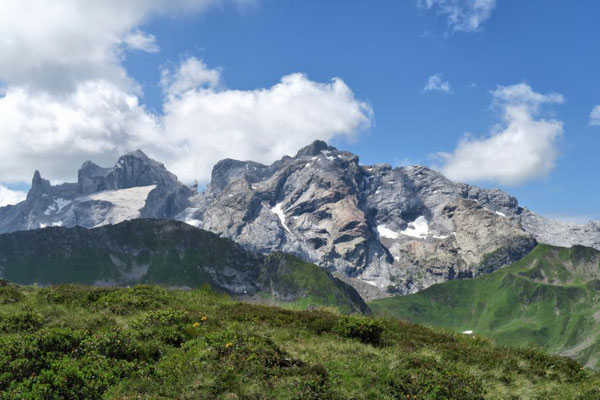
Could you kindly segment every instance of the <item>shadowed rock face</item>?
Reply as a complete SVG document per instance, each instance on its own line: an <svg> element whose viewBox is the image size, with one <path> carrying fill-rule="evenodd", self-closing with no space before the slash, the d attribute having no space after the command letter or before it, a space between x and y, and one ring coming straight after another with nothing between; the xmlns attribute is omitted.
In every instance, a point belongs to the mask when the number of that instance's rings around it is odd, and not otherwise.
<svg viewBox="0 0 600 400"><path fill-rule="evenodd" d="M267 294L283 302L292 302L307 298L319 305L335 307L344 312L369 313L369 309L355 290L319 267L305 262L292 255L280 253L265 255L254 253L229 240L178 221L137 219L93 229L59 227L0 234L0 277L21 284L43 284L80 283L99 286L122 286L143 283L192 288L209 285L216 290L249 300L260 298L259 294Z"/></svg>
<svg viewBox="0 0 600 400"><path fill-rule="evenodd" d="M332 147L321 141L316 141L299 151L294 157L286 156L270 165L226 159L214 165L211 182L204 193L196 193L180 183L164 166L138 151L124 155L113 168L103 168L87 161L80 170L78 182L52 186L36 172L28 199L18 205L0 208L0 233L55 225L92 227L142 217L177 219L235 240L248 249L260 252L279 250L296 254L327 269L350 282L368 299L395 294L413 293L436 283L452 279L473 277L518 260L534 247L537 241L564 246L579 244L600 248L600 225L594 223L578 226L543 218L518 205L517 199L497 189L490 190L450 181L438 172L422 166L394 168L386 164L368 166L360 165L358 156Z"/></svg>

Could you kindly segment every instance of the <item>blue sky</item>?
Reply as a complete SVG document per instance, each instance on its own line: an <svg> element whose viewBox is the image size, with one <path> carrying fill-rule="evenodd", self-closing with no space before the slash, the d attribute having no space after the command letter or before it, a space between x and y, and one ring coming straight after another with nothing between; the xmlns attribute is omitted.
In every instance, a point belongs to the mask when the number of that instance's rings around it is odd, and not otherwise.
<svg viewBox="0 0 600 400"><path fill-rule="evenodd" d="M306 135L306 141L322 133L329 142L359 154L363 163L422 164L439 167L478 185L501 188L518 197L521 204L545 215L577 220L600 219L600 190L595 179L600 167L600 126L592 125L589 114L600 101L598 73L600 69L600 29L596 23L600 2L584 1L571 5L559 0L483 0L486 8L472 27L461 25L465 18L474 16L473 3L465 0L378 1L356 0L249 0L205 5L191 11L166 13L135 9L141 16L113 29L119 36L133 31L153 40L154 48L133 44L127 49L120 40L117 61L106 57L100 61L122 73L91 72L70 85L81 88L85 79L109 81L125 93L136 97L145 114L135 116L135 122L150 114L165 131L160 136L171 136L165 126L181 127L181 117L165 118L176 107L181 111L183 94L177 92L178 104L169 101L163 75L170 70L171 85L183 76L181 66L190 58L202 63L200 69L218 74L218 83L196 82L196 89L209 87L221 94L254 93L270 89L285 76L299 71L309 83L328 84L337 76L351 92L352 100L345 95L340 106L353 106L371 119L367 124L354 114L331 116L345 120L341 134L336 126ZM532 124L520 125L505 115L514 106L533 120L549 123L525 134L532 153L555 161L520 166L529 149L491 162L475 178L464 171L464 156L494 144L485 140L506 131L512 122L515 130L532 128ZM107 164L124 148L145 142L138 137L124 141L115 133L101 134L118 143L101 153L84 146L67 158L72 164L91 157ZM21 77L12 73L19 65L0 65L0 80L10 96L12 88L33 87L34 75ZM69 167L40 162L38 168L36 155L24 154L27 169L39 168L55 181L67 179ZM204 168L201 160L179 164L159 148L148 152L161 158L181 176L191 170ZM61 88L61 95L43 84L30 90L44 92L54 101L72 89ZM0 176L0 182L10 189L23 189L27 181ZM254 152L218 150L218 156L251 156L265 148L262 142ZM260 161L267 161L291 150L283 144ZM274 126L271 122L260 125L249 124L247 135L262 135L261 126ZM477 144L454 151L467 132ZM185 128L203 131L203 124L213 124L213 120L201 119ZM92 68L88 64L75 66L68 76L77 76ZM145 124L142 129L145 139L159 134ZM516 169L526 169L505 174L502 163L513 164ZM175 133L174 140L185 142L196 140ZM518 99L512 95L521 83L531 91L518 90ZM128 124L118 129L137 129L140 123ZM497 89L507 87L511 94L503 95ZM434 90L424 90L431 77ZM130 83L116 82L125 74ZM326 114L314 124L325 124ZM445 152L450 158L441 158L438 153ZM104 46L114 52L114 43ZM549 135L538 141L537 135Z"/></svg>

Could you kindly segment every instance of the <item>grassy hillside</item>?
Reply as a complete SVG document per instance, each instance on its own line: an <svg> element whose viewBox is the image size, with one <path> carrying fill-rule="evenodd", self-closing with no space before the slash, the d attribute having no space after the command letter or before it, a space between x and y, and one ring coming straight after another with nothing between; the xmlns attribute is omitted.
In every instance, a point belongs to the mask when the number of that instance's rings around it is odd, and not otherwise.
<svg viewBox="0 0 600 400"><path fill-rule="evenodd" d="M305 262L294 256L277 253L267 256L250 252L232 241L177 221L139 219L93 229L55 227L0 235L0 277L24 285L47 285L69 283L77 283L100 286L124 286L138 284L156 284L179 287L198 287L209 284L213 290L257 301L285 305L294 308L305 308L313 306L332 306L345 313L369 313L368 307L353 288L335 278L325 270L313 264Z"/></svg>
<svg viewBox="0 0 600 400"><path fill-rule="evenodd" d="M560 248L545 245L540 245L525 258L511 266L472 280L456 280L433 286L416 294L379 300L369 303L375 315L383 315L438 327L448 328L458 331L472 330L476 336L483 335L494 339L497 343L507 345L536 345L553 353L569 355L589 367L599 367L600 343L600 252L586 247Z"/></svg>
<svg viewBox="0 0 600 400"><path fill-rule="evenodd" d="M115 289L66 286L39 289L7 285L0 288L0 398L13 399L410 399L594 399L600 398L600 376L581 367L569 358L550 356L534 350L498 347L483 339L445 333L404 322L343 315L324 310L300 312L271 307L241 303L203 289L188 291L167 290L156 286L139 286L127 289Z"/></svg>

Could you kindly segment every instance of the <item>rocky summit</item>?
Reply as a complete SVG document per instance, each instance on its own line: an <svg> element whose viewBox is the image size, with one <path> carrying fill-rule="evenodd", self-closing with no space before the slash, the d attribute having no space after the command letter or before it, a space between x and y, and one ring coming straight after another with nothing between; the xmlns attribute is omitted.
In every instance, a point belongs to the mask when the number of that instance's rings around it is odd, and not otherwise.
<svg viewBox="0 0 600 400"><path fill-rule="evenodd" d="M194 192L178 181L176 176L169 172L164 165L149 158L140 150L123 155L112 168L103 168L90 161L85 162L79 170L77 183L69 183L53 186L36 170L33 177L32 185L25 201L13 206L0 207L0 233L41 228L52 226L79 226L91 228L137 218L170 218L188 207L188 199Z"/></svg>
<svg viewBox="0 0 600 400"><path fill-rule="evenodd" d="M368 300L396 294L415 293L436 283L455 279L476 277L517 261L531 251L538 242L564 246L580 244L600 249L600 225L596 223L580 226L544 218L519 205L517 199L502 191L453 182L434 170L419 166L393 168L388 164L360 165L358 156L335 148L321 141L315 141L298 152L294 157L286 156L270 165L250 161L222 160L213 169L211 181L204 192L198 193L182 184L161 164L148 158L140 150L123 156L113 168L103 168L87 161L79 171L77 183L52 186L36 172L26 201L16 205L0 208L0 233L55 225L94 227L142 217L177 219L236 241L247 249L265 253L277 250L293 253L328 270L354 287Z"/></svg>

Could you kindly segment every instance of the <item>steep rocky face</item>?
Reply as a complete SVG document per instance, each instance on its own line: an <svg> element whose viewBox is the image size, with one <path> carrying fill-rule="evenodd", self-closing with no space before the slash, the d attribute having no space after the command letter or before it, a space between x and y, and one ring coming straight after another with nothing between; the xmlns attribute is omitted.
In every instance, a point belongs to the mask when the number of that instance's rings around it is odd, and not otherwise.
<svg viewBox="0 0 600 400"><path fill-rule="evenodd" d="M193 288L208 284L214 289L248 300L271 298L288 303L302 300L317 305L336 307L342 311L368 313L368 308L357 292L350 286L336 279L323 269L287 254L275 253L267 256L248 251L232 241L177 221L138 219L93 229L56 227L4 234L0 235L0 277L21 284L40 284L82 283L99 286L119 286L147 283L186 288Z"/></svg>
<svg viewBox="0 0 600 400"><path fill-rule="evenodd" d="M213 180L205 192L190 199L192 206L178 218L237 241L249 248L260 251L281 250L297 254L326 268L351 283L367 298L381 297L393 293L412 293L438 282L490 272L526 255L536 244L534 237L523 230L519 221L517 200L502 192L453 183L435 171L421 167L392 168L388 165L360 166L358 157L351 153L339 151L323 142L317 141L299 151L295 157L285 157L271 166L227 160L215 165Z"/></svg>
<svg viewBox="0 0 600 400"><path fill-rule="evenodd" d="M90 161L85 162L78 172L78 182L53 186L36 171L32 181L32 186L25 201L16 205L0 208L0 233L54 226L73 226L94 227L140 217L171 218L189 206L188 199L193 193L190 189L178 182L176 176L169 172L163 165L149 158L139 150L121 157L113 168L103 168Z"/></svg>
<svg viewBox="0 0 600 400"><path fill-rule="evenodd" d="M221 160L213 169L211 182L202 194L183 186L164 166L138 151L123 155L113 168L103 168L91 162L85 162L78 173L78 182L53 186L36 172L28 198L18 205L0 208L0 233L55 225L93 227L143 217L177 219L235 240L248 249L259 252L286 251L320 265L356 287L368 299L395 294L413 293L436 283L459 278L474 277L520 259L538 242L563 246L584 245L600 249L600 224L574 225L541 217L519 205L517 199L497 189L487 189L451 181L436 171L420 166L393 168L388 164L361 165L356 155L336 149L321 141L315 141L292 157L286 156L269 166L251 161Z"/></svg>

